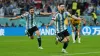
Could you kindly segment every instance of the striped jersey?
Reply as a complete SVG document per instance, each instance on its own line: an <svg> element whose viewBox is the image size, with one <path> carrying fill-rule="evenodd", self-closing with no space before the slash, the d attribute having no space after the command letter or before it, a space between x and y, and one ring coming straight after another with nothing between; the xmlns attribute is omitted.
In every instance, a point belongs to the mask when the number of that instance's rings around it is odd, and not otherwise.
<svg viewBox="0 0 100 56"><path fill-rule="evenodd" d="M26 19L26 29L29 29L37 25L36 19L36 15L35 12L32 16L29 12L27 12L23 14L22 13L21 17L25 17Z"/></svg>
<svg viewBox="0 0 100 56"><path fill-rule="evenodd" d="M64 24L64 20L69 16L70 16L70 13L66 11L66 12L61 13L57 12L52 18L52 20L55 20L56 28L56 33L59 33L65 30L67 30L67 26Z"/></svg>

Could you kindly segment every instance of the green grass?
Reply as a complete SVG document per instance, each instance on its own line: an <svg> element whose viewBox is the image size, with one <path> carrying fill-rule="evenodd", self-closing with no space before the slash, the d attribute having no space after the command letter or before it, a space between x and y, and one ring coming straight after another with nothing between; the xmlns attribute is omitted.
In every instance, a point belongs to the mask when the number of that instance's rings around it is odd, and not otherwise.
<svg viewBox="0 0 100 56"><path fill-rule="evenodd" d="M72 39L70 40L68 48L66 49L69 53L67 54L61 53L62 45L60 42L58 45L55 45L55 36L42 36L42 43L43 43L42 45L44 49L43 50L39 50L38 47L36 36L34 40L30 40L27 36L1 36L0 39L0 56L100 56L100 36L81 36L82 40L80 41L83 43L79 44L77 43L73 44L72 41Z"/></svg>

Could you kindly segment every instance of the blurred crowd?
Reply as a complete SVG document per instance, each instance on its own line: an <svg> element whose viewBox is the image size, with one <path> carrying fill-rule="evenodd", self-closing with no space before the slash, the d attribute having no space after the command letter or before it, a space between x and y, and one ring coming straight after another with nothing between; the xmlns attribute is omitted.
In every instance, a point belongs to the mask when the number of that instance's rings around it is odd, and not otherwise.
<svg viewBox="0 0 100 56"><path fill-rule="evenodd" d="M0 0L0 12L1 16L8 16L6 17L11 16L9 17L19 15L21 14L23 10L26 11L28 11L29 7L32 6L34 7L36 12L42 11L43 12L52 12L52 10L50 6L50 3L52 3L52 0L47 2L46 4L45 0L44 1L38 0Z"/></svg>
<svg viewBox="0 0 100 56"><path fill-rule="evenodd" d="M65 4L66 8L66 10L67 10L71 13L73 14L77 9L80 9L81 13L79 14L84 15L88 15L93 11L95 11L97 15L100 15L100 1L98 0L0 0L0 16L13 16L20 15L21 14L23 10L28 11L29 7L32 6L34 7L36 12L40 12L38 11L45 12L52 12L57 11L57 8L56 7L59 2L61 3L61 2ZM78 3L76 5L73 3Z"/></svg>
<svg viewBox="0 0 100 56"><path fill-rule="evenodd" d="M37 12L46 12L50 13L53 12L57 12L57 5L60 3L64 3L67 11L68 11L72 14L75 14L77 11L79 15L80 14L82 16L86 16L87 15L91 16L92 12L95 12L96 15L100 15L100 0L0 0L0 17L11 17L15 16L20 15L24 12L22 11L28 11L29 7L32 6L34 7L35 11L35 12L39 13ZM5 26L9 25L7 23L6 22ZM15 23L12 23L12 27L14 24ZM21 25L22 24L18 25L21 26Z"/></svg>

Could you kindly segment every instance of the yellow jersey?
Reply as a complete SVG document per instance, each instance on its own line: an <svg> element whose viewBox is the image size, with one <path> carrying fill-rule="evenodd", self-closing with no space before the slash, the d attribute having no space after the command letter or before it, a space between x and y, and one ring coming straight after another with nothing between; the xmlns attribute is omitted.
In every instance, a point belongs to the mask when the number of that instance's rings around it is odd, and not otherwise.
<svg viewBox="0 0 100 56"><path fill-rule="evenodd" d="M81 20L77 19L75 19L71 18L70 20L72 24L80 24L81 22Z"/></svg>

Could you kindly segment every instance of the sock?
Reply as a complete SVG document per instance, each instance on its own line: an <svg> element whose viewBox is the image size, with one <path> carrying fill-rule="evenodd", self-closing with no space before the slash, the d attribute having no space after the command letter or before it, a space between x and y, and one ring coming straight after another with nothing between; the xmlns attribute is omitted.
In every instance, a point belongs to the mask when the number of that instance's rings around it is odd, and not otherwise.
<svg viewBox="0 0 100 56"><path fill-rule="evenodd" d="M79 34L78 32L78 41L80 44L80 39Z"/></svg>
<svg viewBox="0 0 100 56"><path fill-rule="evenodd" d="M75 41L75 34L76 33L72 32L72 37L74 43Z"/></svg>
<svg viewBox="0 0 100 56"><path fill-rule="evenodd" d="M82 43L80 41L80 37L78 37L78 43Z"/></svg>
<svg viewBox="0 0 100 56"><path fill-rule="evenodd" d="M41 37L39 35L38 38L37 37L39 47L41 47Z"/></svg>
<svg viewBox="0 0 100 56"><path fill-rule="evenodd" d="M77 38L77 31L75 34L75 41Z"/></svg>
<svg viewBox="0 0 100 56"><path fill-rule="evenodd" d="M63 49L66 49L68 46L68 42L65 42L63 46Z"/></svg>

